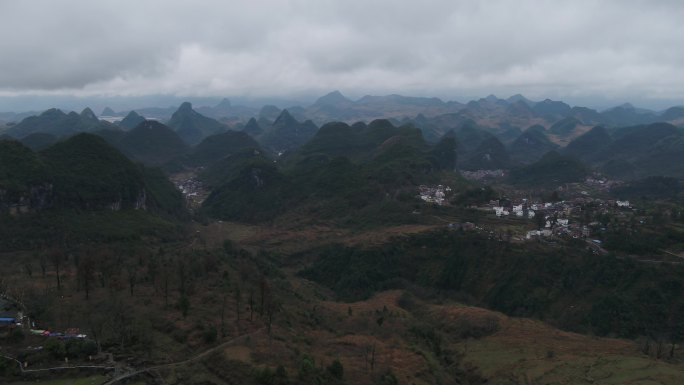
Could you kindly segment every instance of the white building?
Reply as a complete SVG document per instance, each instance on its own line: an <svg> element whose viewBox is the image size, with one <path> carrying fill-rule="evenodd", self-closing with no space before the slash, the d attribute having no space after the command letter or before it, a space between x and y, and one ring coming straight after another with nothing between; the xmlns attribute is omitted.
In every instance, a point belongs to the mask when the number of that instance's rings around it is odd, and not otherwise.
<svg viewBox="0 0 684 385"><path fill-rule="evenodd" d="M492 208L494 210L497 217L506 216L507 216L511 213L503 207L497 206L496 206Z"/></svg>

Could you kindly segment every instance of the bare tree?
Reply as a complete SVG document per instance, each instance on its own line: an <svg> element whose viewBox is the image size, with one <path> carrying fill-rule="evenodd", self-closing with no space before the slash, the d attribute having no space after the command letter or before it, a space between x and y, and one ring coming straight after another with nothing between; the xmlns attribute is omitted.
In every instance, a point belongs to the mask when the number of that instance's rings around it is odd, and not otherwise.
<svg viewBox="0 0 684 385"><path fill-rule="evenodd" d="M250 285L249 300L250 318L250 322L254 321L253 320L253 312L255 303L254 296L254 288L251 286Z"/></svg>
<svg viewBox="0 0 684 385"><path fill-rule="evenodd" d="M171 271L170 262L168 259L165 259L162 264L162 269L161 269L164 293L165 302L165 306L168 307L169 288Z"/></svg>
<svg viewBox="0 0 684 385"><path fill-rule="evenodd" d="M280 306L272 297L268 297L266 313L267 315L267 323L269 339L269 345L271 344L272 336L272 326L276 313L280 310Z"/></svg>
<svg viewBox="0 0 684 385"><path fill-rule="evenodd" d="M32 277L33 267L31 259L31 257L28 257L23 260L23 266L24 270L29 277Z"/></svg>
<svg viewBox="0 0 684 385"><path fill-rule="evenodd" d="M48 258L46 253L41 251L38 255L38 259L40 268L41 268L42 276L44 279L46 276L46 274L48 262Z"/></svg>
<svg viewBox="0 0 684 385"><path fill-rule="evenodd" d="M64 257L64 253L62 249L58 247L54 247L50 254L50 258L56 273L56 277L57 285L58 290L61 290L61 283L60 268L62 264Z"/></svg>
<svg viewBox="0 0 684 385"><path fill-rule="evenodd" d="M91 253L88 252L82 259L81 257L78 267L78 275L82 283L86 296L86 300L88 300L90 291L91 291L93 278L95 269L95 265L94 258Z"/></svg>
<svg viewBox="0 0 684 385"><path fill-rule="evenodd" d="M265 308L264 307L265 301L267 296L268 298L269 294L269 285L267 280L265 276L262 276L260 282L259 289L260 287L260 310L259 308L260 316L263 318Z"/></svg>
<svg viewBox="0 0 684 385"><path fill-rule="evenodd" d="M224 337L226 336L225 321L225 315L227 304L228 296L230 292L230 284L228 272L224 271L221 287L223 294L222 298L221 319L221 336Z"/></svg>
<svg viewBox="0 0 684 385"><path fill-rule="evenodd" d="M130 295L133 296L134 294L134 287L137 282L137 268L134 263L130 263L126 265L127 278L129 285Z"/></svg>
<svg viewBox="0 0 684 385"><path fill-rule="evenodd" d="M147 267L147 273L154 290L155 295L157 292L157 276L159 272L159 256L155 254L151 254L148 260Z"/></svg>
<svg viewBox="0 0 684 385"><path fill-rule="evenodd" d="M90 334L97 345L98 354L102 351L101 345L101 341L103 337L105 326L109 318L99 309L90 308L86 313L86 320Z"/></svg>
<svg viewBox="0 0 684 385"><path fill-rule="evenodd" d="M239 285L236 285L234 293L236 304L237 320L239 323L240 319L241 302L242 298L241 293Z"/></svg>

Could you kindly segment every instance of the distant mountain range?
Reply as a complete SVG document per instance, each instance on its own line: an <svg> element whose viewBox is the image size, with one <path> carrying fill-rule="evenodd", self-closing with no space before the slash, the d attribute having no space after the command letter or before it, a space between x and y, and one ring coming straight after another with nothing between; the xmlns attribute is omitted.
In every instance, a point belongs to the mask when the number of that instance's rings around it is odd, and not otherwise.
<svg viewBox="0 0 684 385"><path fill-rule="evenodd" d="M684 106L672 107L663 111L654 111L635 107L627 103L603 111L577 106L573 107L564 102L551 100L533 101L521 95L514 95L505 100L492 95L465 103L453 101L444 101L438 98L416 97L397 95L373 96L367 95L357 100L348 99L337 90L319 98L310 106L282 106L266 105L261 108L236 105L226 98L213 106L202 106L194 109L199 113L230 126L243 125L252 117L265 119L272 123L283 109L287 109L289 113L299 121L312 120L317 126L334 120L352 123L358 121L370 122L375 119L396 119L395 123L407 119L415 120L426 119L440 128L450 124L452 129L467 119L472 119L482 126L494 130L505 130L506 125L522 129L538 123L548 128L562 118L574 118L585 125L619 126L652 123L662 121L678 125L684 125ZM138 114L154 120L169 121L178 107L147 107L134 109ZM0 113L0 122L18 122L26 117L38 113ZM130 111L116 112L107 106L99 116L106 116L111 121L117 118L123 119Z"/></svg>
<svg viewBox="0 0 684 385"><path fill-rule="evenodd" d="M519 94L503 100L493 95L464 104L432 98L405 97L398 95L364 97L354 101L335 91L320 98L310 106L281 109L273 105L265 105L260 110L232 105L227 98L214 107L195 108L186 102L176 109L146 109L130 111L114 123L101 120L88 107L79 113L50 109L36 116L30 116L15 124L0 126L0 135L17 139L31 149L41 150L79 133L95 133L135 161L172 170L187 167L204 167L252 149L265 156L276 155L287 161L312 155L324 148L329 157L337 154L360 162L359 154L389 139L381 127L367 132L367 121L383 122L403 132L401 142L425 142L433 146L447 138L454 140L457 156L454 160L456 168L464 170L493 169L516 169L539 161L550 152L572 157L587 166L617 178L637 178L656 175L684 177L684 133L680 127L684 122L684 107L673 107L661 112L645 110L626 104L601 112L548 99L536 103ZM147 120L142 111L153 113L164 110L169 120ZM315 122L325 122L321 131ZM109 108L102 113L117 114Z"/></svg>

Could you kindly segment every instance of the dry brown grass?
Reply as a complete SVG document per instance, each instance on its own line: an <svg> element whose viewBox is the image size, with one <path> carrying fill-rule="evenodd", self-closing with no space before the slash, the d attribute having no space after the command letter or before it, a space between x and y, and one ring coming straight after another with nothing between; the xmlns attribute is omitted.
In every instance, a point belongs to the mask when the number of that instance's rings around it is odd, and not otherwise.
<svg viewBox="0 0 684 385"><path fill-rule="evenodd" d="M367 314L385 309L390 312L403 316L407 316L410 314L407 311L397 305L398 298L403 294L403 290L393 290L378 293L371 298L365 301L360 301L352 303L343 303L331 301L322 301L321 305L340 314L347 314L349 309L351 309L353 314Z"/></svg>

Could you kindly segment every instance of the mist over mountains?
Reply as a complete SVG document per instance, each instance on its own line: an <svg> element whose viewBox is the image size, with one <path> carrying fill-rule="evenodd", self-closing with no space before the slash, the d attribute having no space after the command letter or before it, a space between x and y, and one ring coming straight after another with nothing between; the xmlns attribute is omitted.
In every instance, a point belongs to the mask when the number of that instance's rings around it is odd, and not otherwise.
<svg viewBox="0 0 684 385"><path fill-rule="evenodd" d="M532 101L519 94L504 100L492 95L465 103L445 102L438 98L409 97L397 95L367 96L352 101L337 90L318 98L312 105L283 108L270 104L257 108L234 105L227 98L212 107L197 107L186 101L177 108L154 107L118 112L106 107L99 118L89 107L78 113L52 109L0 127L2 135L19 140L33 150L41 150L73 135L84 132L98 135L130 158L148 165L174 170L199 166L198 159L217 159L243 149L252 148L269 157L286 159L315 153L323 132L346 156L361 143L380 144L358 135L358 127L381 119L394 126L415 129L419 137L401 140L432 145L452 137L456 148L455 168L462 170L526 169L530 172L552 169L551 163L560 164L558 156L569 157L582 164L577 170L591 169L615 178L630 179L652 176L683 177L684 171L679 154L684 153L684 107L672 107L662 111L643 110L627 103L601 112L552 100ZM347 126L329 126L330 122L341 122ZM517 181L538 179L516 177ZM584 175L585 171L573 172L572 175Z"/></svg>

